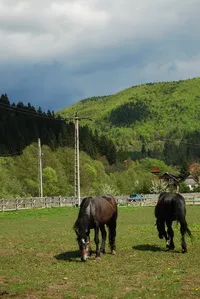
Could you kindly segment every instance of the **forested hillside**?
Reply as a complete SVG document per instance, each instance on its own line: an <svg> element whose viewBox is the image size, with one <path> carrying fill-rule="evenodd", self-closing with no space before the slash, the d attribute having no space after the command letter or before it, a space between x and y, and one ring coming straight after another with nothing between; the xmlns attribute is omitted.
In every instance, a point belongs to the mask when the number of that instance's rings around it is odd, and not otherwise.
<svg viewBox="0 0 200 299"><path fill-rule="evenodd" d="M80 116L84 117L91 116L96 123L88 124L92 129L105 132L108 137L112 139L117 148L118 154L118 158L122 161L128 157L134 160L139 158L148 157L157 158L165 161L167 164L180 165L186 160L189 162L199 160L200 156L200 115L200 78L196 78L187 80L175 82L151 83L132 87L113 95L100 97L88 98L77 103L58 112L62 117L71 116L77 111Z"/></svg>
<svg viewBox="0 0 200 299"><path fill-rule="evenodd" d="M8 96L6 94L2 94L0 98L0 156L18 155L22 153L26 146L34 142L36 142L39 137L43 145L48 145L53 151L59 147L74 147L74 126L73 119L64 121L60 116L55 116L53 111L44 112L39 106L38 110L29 103L26 107L21 101L17 105L10 103ZM113 142L102 134L98 134L97 132L94 132L86 125L80 128L80 150L84 151L89 154L92 158L96 158L98 156L105 156L110 164L116 163L116 150Z"/></svg>
<svg viewBox="0 0 200 299"><path fill-rule="evenodd" d="M80 141L80 171L81 195L94 195L104 193L120 194L143 193L158 192L166 188L151 172L154 165L158 167L161 175L167 171L176 175L183 181L189 172L189 166L193 171L194 176L198 181L200 174L200 116L200 78L176 82L148 84L132 87L111 96L97 97L83 100L57 113L50 111L44 112L40 107L36 109L30 103L26 106L21 102L12 105L7 95L2 93L0 100L0 198L30 196L38 196L38 156L37 139L40 138L42 145L43 182L44 196L67 195L74 195L74 124L73 119L76 111L80 117L90 117L95 121L91 122L81 120L79 133ZM181 183L180 192L188 191L185 185Z"/></svg>

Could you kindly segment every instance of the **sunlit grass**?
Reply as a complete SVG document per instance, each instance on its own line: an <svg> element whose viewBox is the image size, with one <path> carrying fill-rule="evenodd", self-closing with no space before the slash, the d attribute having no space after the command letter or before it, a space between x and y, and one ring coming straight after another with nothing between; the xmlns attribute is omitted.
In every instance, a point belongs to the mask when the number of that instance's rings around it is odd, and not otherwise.
<svg viewBox="0 0 200 299"><path fill-rule="evenodd" d="M58 208L0 213L0 294L6 298L128 298L195 298L200 296L199 279L199 273L200 263L199 259L200 245L200 207L187 207L187 219L194 236L193 244L187 236L188 254L181 254L179 227L174 224L176 250L170 252L165 249L163 240L158 239L155 225L155 220L152 207L120 207L117 228L117 255L113 256L109 254L103 255L101 260L95 260L94 254L86 264L80 261L75 234L72 228L79 210L75 208ZM94 250L93 232L91 232L92 244Z"/></svg>

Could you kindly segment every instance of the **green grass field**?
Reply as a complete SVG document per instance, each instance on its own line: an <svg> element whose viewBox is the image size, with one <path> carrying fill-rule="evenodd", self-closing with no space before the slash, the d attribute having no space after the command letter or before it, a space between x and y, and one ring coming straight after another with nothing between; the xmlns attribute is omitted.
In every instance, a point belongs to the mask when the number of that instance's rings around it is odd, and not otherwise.
<svg viewBox="0 0 200 299"><path fill-rule="evenodd" d="M101 260L95 260L93 255L87 263L80 262L75 233L72 228L78 213L78 208L57 208L0 213L0 298L28 298L32 299L41 298L99 298L103 299L126 298L200 298L200 207L187 206L187 220L194 237L193 243L187 236L188 254L181 254L179 227L174 223L176 250L168 252L165 248L164 241L158 238L155 225L155 220L152 207L119 207L119 214L117 226L117 254L114 256L110 254L102 255ZM93 231L91 235L94 249Z"/></svg>

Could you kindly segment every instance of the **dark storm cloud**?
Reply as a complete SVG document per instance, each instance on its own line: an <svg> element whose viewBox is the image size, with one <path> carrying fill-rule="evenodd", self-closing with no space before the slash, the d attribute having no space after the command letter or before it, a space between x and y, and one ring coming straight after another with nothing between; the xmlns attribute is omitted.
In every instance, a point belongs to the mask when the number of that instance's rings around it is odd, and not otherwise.
<svg viewBox="0 0 200 299"><path fill-rule="evenodd" d="M54 1L46 0L42 1L0 0L0 36L1 40L0 55L0 93L7 92L11 99L17 102L22 100L44 108L58 110L86 97L109 94L113 93L130 86L148 82L176 80L199 76L200 62L200 38L199 29L200 21L199 16L200 4L199 0L160 0L154 1L142 0L138 1L120 0L113 1L109 0L60 0Z"/></svg>

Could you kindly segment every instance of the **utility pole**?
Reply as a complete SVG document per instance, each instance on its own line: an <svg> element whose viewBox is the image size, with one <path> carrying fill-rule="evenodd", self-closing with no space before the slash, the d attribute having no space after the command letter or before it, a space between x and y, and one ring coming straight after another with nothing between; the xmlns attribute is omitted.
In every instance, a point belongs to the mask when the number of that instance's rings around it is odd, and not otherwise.
<svg viewBox="0 0 200 299"><path fill-rule="evenodd" d="M79 157L79 119L77 113L76 113L74 118L75 124L75 164L74 162L75 168L75 176L74 180L75 188L75 198L78 198L78 206L80 206L80 174Z"/></svg>
<svg viewBox="0 0 200 299"><path fill-rule="evenodd" d="M39 191L39 197L43 198L43 192L42 177L42 160L41 145L40 138L38 138L38 175Z"/></svg>
<svg viewBox="0 0 200 299"><path fill-rule="evenodd" d="M74 117L75 125L75 164L74 162L75 168L74 178L75 198L79 199L78 200L78 206L80 207L81 202L80 201L80 172L79 155L79 120L85 119L86 120L91 120L92 122L92 119L88 118L79 118L77 112L76 112Z"/></svg>

